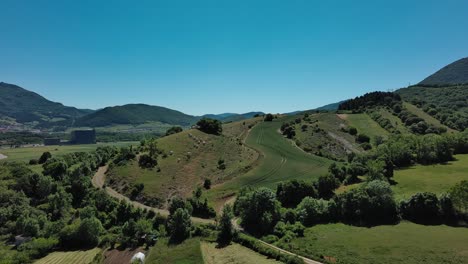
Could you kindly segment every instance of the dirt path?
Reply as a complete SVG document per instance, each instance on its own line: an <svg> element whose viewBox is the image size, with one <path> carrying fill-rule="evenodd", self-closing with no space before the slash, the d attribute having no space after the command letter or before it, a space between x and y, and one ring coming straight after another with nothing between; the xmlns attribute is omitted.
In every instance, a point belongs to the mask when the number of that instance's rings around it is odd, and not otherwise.
<svg viewBox="0 0 468 264"><path fill-rule="evenodd" d="M0 160L5 159L9 156L7 156L5 155L0 153Z"/></svg>

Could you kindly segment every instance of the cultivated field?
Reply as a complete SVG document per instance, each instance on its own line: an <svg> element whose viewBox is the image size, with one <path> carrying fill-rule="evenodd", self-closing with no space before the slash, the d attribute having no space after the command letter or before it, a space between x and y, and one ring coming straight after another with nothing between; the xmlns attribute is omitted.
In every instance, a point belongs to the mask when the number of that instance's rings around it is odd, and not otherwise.
<svg viewBox="0 0 468 264"><path fill-rule="evenodd" d="M282 263L268 258L254 251L235 243L223 248L217 248L217 243L201 242L201 248L205 264L249 264L253 263L258 264L279 264Z"/></svg>
<svg viewBox="0 0 468 264"><path fill-rule="evenodd" d="M204 263L200 246L200 242L198 238L194 238L183 241L181 244L175 245L168 245L167 240L163 239L159 240L156 245L150 249L149 253L145 261L145 264L158 264L162 263L181 264L202 264Z"/></svg>
<svg viewBox="0 0 468 264"><path fill-rule="evenodd" d="M1 153L7 156L7 158L1 161L23 161L27 162L32 159L38 159L42 153L48 151L54 156L58 156L70 153L77 152L84 152L96 150L95 149L100 146L109 146L109 145L118 147L123 146L127 146L133 144L140 144L137 142L117 142L113 143L100 143L96 144L76 145L49 146L29 147L22 148L0 149L0 153Z"/></svg>
<svg viewBox="0 0 468 264"><path fill-rule="evenodd" d="M260 123L253 128L246 139L246 144L262 153L259 163L255 168L248 172L213 188L208 194L213 200L220 201L234 195L240 188L248 186L257 187L264 186L272 188L276 188L276 184L282 181L293 179L312 180L317 178L326 172L331 161L320 157L309 154L300 149L291 141L286 139L279 133L279 129L282 123L294 120L294 117L284 117L272 122L264 122Z"/></svg>
<svg viewBox="0 0 468 264"><path fill-rule="evenodd" d="M358 264L363 263L384 264L403 263L412 264L435 263L458 264L468 263L468 229L449 227L444 225L438 226L425 226L407 222L403 222L397 225L379 226L370 228L349 226L342 224L335 224L319 225L306 229L305 236L301 238L295 238L289 244L282 246L286 249L311 258L320 259L324 256L333 263L341 263Z"/></svg>
<svg viewBox="0 0 468 264"><path fill-rule="evenodd" d="M102 249L96 248L85 251L75 251L59 252L59 251L51 253L45 257L34 262L36 264L87 264L91 263L98 253L99 254Z"/></svg>

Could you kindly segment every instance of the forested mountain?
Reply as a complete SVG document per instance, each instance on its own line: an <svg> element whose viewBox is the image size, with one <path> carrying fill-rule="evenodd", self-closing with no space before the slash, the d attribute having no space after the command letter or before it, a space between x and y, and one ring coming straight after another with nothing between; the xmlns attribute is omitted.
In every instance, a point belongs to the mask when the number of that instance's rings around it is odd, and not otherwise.
<svg viewBox="0 0 468 264"><path fill-rule="evenodd" d="M86 116L84 116L76 121L75 126L82 126L99 127L120 124L130 124L134 125L141 124L148 122L158 122L175 125L186 126L194 124L199 118L194 116L188 115L181 112L163 107L143 104L128 104L121 106L107 107Z"/></svg>
<svg viewBox="0 0 468 264"><path fill-rule="evenodd" d="M233 113L213 114L207 114L202 116L205 117L218 120L224 122L231 122L238 121L251 118L255 116L256 115L264 115L264 112L257 112L253 111L255 112L249 112L241 114Z"/></svg>
<svg viewBox="0 0 468 264"><path fill-rule="evenodd" d="M418 84L421 86L444 86L456 84L468 84L468 57L454 62L444 67L435 73L426 78Z"/></svg>
<svg viewBox="0 0 468 264"><path fill-rule="evenodd" d="M0 116L14 118L18 123L33 122L37 122L39 126L47 126L51 123L59 123L65 125L71 125L74 119L78 118L92 112L92 110L86 110L65 106L60 103L50 101L41 96L36 93L27 90L15 85L2 82L0 82Z"/></svg>

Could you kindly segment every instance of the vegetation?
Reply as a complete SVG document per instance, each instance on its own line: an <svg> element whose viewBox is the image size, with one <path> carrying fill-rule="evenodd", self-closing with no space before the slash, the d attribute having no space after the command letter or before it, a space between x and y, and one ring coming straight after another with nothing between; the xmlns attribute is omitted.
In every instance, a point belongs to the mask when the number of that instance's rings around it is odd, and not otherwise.
<svg viewBox="0 0 468 264"><path fill-rule="evenodd" d="M243 264L247 263L266 264L280 264L281 262L268 258L254 251L240 245L234 243L225 247L219 248L216 243L201 242L201 251L202 249L204 263L209 264Z"/></svg>
<svg viewBox="0 0 468 264"><path fill-rule="evenodd" d="M204 118L197 122L198 129L208 134L220 135L222 132L222 126L220 121L214 119Z"/></svg>
<svg viewBox="0 0 468 264"><path fill-rule="evenodd" d="M200 246L200 240L197 238L191 238L177 245L168 243L168 239L162 239L157 243L155 247L151 248L147 257L144 263L152 264L163 263L186 264L197 264L204 263L202 254Z"/></svg>
<svg viewBox="0 0 468 264"><path fill-rule="evenodd" d="M80 251L54 252L39 260L34 263L37 264L46 264L55 263L59 264L76 263L91 264L95 258L101 251L99 248L89 249L90 250Z"/></svg>
<svg viewBox="0 0 468 264"><path fill-rule="evenodd" d="M464 84L468 83L468 58L463 58L452 63L444 67L435 73L421 81L418 85L432 87L445 86L457 84Z"/></svg>
<svg viewBox="0 0 468 264"><path fill-rule="evenodd" d="M107 107L76 120L75 126L100 127L108 126L118 124L133 124L131 125L143 124L150 121L182 126L188 126L194 124L199 118L192 116L167 108L142 104L128 104L123 106Z"/></svg>

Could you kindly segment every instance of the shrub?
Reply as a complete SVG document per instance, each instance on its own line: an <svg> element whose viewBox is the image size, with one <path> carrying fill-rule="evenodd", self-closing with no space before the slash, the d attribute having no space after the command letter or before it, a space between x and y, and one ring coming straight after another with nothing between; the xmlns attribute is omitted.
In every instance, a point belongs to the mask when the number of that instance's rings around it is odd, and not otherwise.
<svg viewBox="0 0 468 264"><path fill-rule="evenodd" d="M209 179L205 179L204 182L203 187L204 185L204 188L208 190L209 189L211 188L211 180Z"/></svg>
<svg viewBox="0 0 468 264"><path fill-rule="evenodd" d="M143 168L154 168L157 164L157 160L151 156L147 154L144 154L139 157L139 161L138 162L140 167Z"/></svg>
<svg viewBox="0 0 468 264"><path fill-rule="evenodd" d="M427 192L423 193L418 193L409 198L408 200L401 203L400 208L403 218L412 221L416 223L427 224L436 224L440 222L441 210L439 201L436 195L432 193Z"/></svg>
<svg viewBox="0 0 468 264"><path fill-rule="evenodd" d="M370 137L364 134L358 134L356 140L359 143L370 143Z"/></svg>
<svg viewBox="0 0 468 264"><path fill-rule="evenodd" d="M218 135L222 133L222 125L220 121L218 120L207 118L203 118L197 122L197 125L199 130L209 134L213 134Z"/></svg>

